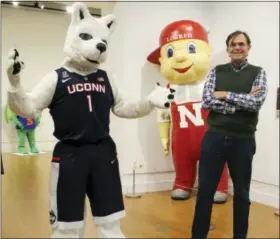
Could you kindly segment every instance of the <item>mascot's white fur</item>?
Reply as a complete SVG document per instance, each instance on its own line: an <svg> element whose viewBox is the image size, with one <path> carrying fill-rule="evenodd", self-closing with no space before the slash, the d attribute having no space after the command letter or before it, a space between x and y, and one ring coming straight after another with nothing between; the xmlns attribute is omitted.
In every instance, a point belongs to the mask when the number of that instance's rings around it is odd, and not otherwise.
<svg viewBox="0 0 280 239"><path fill-rule="evenodd" d="M108 15L101 18L95 18L91 16L85 4L81 3L74 3L71 22L68 29L65 43L64 52L66 55L65 60L62 66L70 72L74 72L84 76L92 73L98 70L101 63L106 60L108 39L115 25L115 20L113 15ZM13 49L9 54L7 73L11 86L8 91L8 103L13 112L26 117L34 117L38 115L51 104L58 80L56 71L52 71L46 75L30 93L26 93L22 88L20 76L21 70L23 69L24 63L20 61L18 51ZM173 91L159 86L149 95L145 99L137 101L133 101L124 96L120 90L113 75L107 73L113 93L114 99L114 104L112 107L112 111L116 116L124 118L138 118L148 115L155 107L160 108L168 107L169 103L173 101ZM120 218L125 215L123 214L108 222L97 223L98 233L98 238L124 238L120 228ZM65 227L63 223L58 222L53 228L51 238L83 238L84 224L74 227ZM72 106L77 108L77 105Z"/></svg>

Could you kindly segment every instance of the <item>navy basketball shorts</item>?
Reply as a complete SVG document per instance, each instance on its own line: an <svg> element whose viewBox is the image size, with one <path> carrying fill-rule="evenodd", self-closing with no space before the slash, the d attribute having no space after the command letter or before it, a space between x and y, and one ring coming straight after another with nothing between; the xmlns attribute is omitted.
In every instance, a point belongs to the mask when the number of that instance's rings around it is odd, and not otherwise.
<svg viewBox="0 0 280 239"><path fill-rule="evenodd" d="M117 220L125 216L124 204L123 199L119 168L115 144L111 139L107 139L97 144L79 146L75 146L61 142L57 143L54 150L51 166L50 185L49 191L50 197L50 222L53 227L57 227L61 229L82 228L84 225L85 200L87 195L89 200L93 217L96 224L108 223L112 221Z"/></svg>

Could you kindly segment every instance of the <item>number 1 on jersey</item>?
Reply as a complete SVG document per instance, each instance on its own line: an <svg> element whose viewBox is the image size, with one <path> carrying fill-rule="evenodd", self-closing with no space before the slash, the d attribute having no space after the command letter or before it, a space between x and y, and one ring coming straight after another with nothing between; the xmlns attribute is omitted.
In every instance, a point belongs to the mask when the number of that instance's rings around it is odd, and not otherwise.
<svg viewBox="0 0 280 239"><path fill-rule="evenodd" d="M89 112L92 112L92 104L91 95L87 95L88 103L89 108Z"/></svg>

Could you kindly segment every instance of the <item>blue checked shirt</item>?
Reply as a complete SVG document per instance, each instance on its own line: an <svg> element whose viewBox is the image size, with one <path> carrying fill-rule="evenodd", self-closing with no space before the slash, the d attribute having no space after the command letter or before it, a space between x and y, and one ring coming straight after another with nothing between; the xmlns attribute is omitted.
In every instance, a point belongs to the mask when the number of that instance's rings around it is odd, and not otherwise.
<svg viewBox="0 0 280 239"><path fill-rule="evenodd" d="M253 95L246 93L242 93L228 92L226 99L222 100L221 99L217 99L212 95L215 91L215 87L216 73L215 68L213 68L208 75L207 79L204 86L202 100L202 108L213 110L220 113L225 114L233 114L237 110L245 110L253 112L259 111L266 97L268 89L267 88L267 83L266 72L262 69L256 78L253 84L252 89L262 89L258 94ZM238 68L232 66L235 71L239 71L243 69L249 65L247 60Z"/></svg>

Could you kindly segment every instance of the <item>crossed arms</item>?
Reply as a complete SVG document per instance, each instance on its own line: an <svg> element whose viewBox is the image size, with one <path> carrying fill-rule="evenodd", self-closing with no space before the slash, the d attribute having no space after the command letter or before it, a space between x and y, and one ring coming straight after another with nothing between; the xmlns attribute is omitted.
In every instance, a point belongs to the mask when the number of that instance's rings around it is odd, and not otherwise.
<svg viewBox="0 0 280 239"><path fill-rule="evenodd" d="M262 69L257 76L254 82L250 93L221 92L215 92L215 88L216 72L214 67L208 75L206 82L204 86L202 100L202 108L210 109L217 112L225 114L233 114L237 110L246 110L252 112L259 111L261 107L265 100L267 93L267 85L266 72Z"/></svg>

